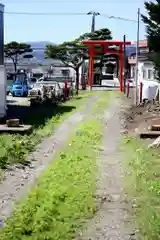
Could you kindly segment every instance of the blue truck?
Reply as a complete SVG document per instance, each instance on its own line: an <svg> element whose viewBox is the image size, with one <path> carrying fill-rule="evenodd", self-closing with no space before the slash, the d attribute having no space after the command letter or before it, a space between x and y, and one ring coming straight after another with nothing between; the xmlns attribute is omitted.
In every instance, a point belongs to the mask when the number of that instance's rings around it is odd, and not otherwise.
<svg viewBox="0 0 160 240"><path fill-rule="evenodd" d="M13 83L11 88L10 91L13 97L26 97L28 96L28 92L30 88L27 81L25 81L15 80Z"/></svg>

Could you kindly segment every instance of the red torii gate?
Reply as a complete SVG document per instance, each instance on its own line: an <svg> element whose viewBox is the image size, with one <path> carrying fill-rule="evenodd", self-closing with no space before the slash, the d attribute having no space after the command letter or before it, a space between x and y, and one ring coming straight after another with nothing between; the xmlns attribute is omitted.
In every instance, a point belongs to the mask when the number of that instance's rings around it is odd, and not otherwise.
<svg viewBox="0 0 160 240"><path fill-rule="evenodd" d="M123 89L123 53L124 43L125 45L129 45L132 43L129 41L124 42L122 41L113 41L95 40L93 41L85 40L84 39L83 44L88 44L90 48L89 49L90 60L89 71L89 77L90 89L92 89L93 81L93 73L94 59L94 55L97 54L103 54L107 53L112 54L117 54L119 55L119 59L120 77L120 90L122 93ZM95 45L100 45L104 48L103 49L99 51L95 50ZM109 49L110 46L114 46L113 45L119 46L119 50L113 50Z"/></svg>

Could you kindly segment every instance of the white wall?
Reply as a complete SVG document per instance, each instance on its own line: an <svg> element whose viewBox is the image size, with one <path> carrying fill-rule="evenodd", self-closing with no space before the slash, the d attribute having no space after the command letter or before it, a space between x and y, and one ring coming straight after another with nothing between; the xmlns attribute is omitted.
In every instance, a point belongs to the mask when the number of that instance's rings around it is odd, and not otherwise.
<svg viewBox="0 0 160 240"><path fill-rule="evenodd" d="M6 112L6 89L7 85L6 87L7 84L6 73L5 69L3 65L0 65L0 118L3 118L5 116Z"/></svg>
<svg viewBox="0 0 160 240"><path fill-rule="evenodd" d="M140 70L143 72L139 73L142 75L142 80L155 80L154 75L154 66L152 62L150 61L146 61L142 62L143 61L139 62L140 64L143 63L143 70ZM135 65L131 65L131 78L135 78Z"/></svg>

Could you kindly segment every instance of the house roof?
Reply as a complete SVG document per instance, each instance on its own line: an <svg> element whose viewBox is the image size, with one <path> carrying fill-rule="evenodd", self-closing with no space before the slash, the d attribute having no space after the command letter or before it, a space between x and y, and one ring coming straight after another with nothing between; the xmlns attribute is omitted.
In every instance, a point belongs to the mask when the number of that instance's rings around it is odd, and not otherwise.
<svg viewBox="0 0 160 240"><path fill-rule="evenodd" d="M153 57L154 56L154 52L140 52L139 57ZM136 56L136 53L133 53L129 56L131 57Z"/></svg>
<svg viewBox="0 0 160 240"><path fill-rule="evenodd" d="M143 39L145 40L140 40L139 43L139 47L146 47L147 49L148 46L147 39ZM137 42L134 42L133 45L136 46Z"/></svg>

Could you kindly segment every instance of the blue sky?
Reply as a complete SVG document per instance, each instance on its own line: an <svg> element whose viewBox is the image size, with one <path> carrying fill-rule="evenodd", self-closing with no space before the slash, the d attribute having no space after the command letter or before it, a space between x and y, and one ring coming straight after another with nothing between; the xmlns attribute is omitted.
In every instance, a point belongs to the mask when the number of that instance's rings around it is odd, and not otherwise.
<svg viewBox="0 0 160 240"><path fill-rule="evenodd" d="M90 31L91 16L50 16L37 16L15 15L5 14L5 42L13 40L24 42L29 41L51 41L55 43L59 43L64 41L73 39L83 33ZM139 6L141 13L145 12L143 0L91 0L21 0L0 0L1 3L5 4L5 11L8 12L79 12L86 13L92 10L108 15L112 15L136 20L137 16L137 10ZM135 41L136 39L136 31L137 25L136 23L112 19L102 16L97 16L96 21L96 29L108 27L112 31L113 39L118 40L122 40L125 33L128 40ZM140 25L140 39L145 39L145 28L142 22Z"/></svg>

